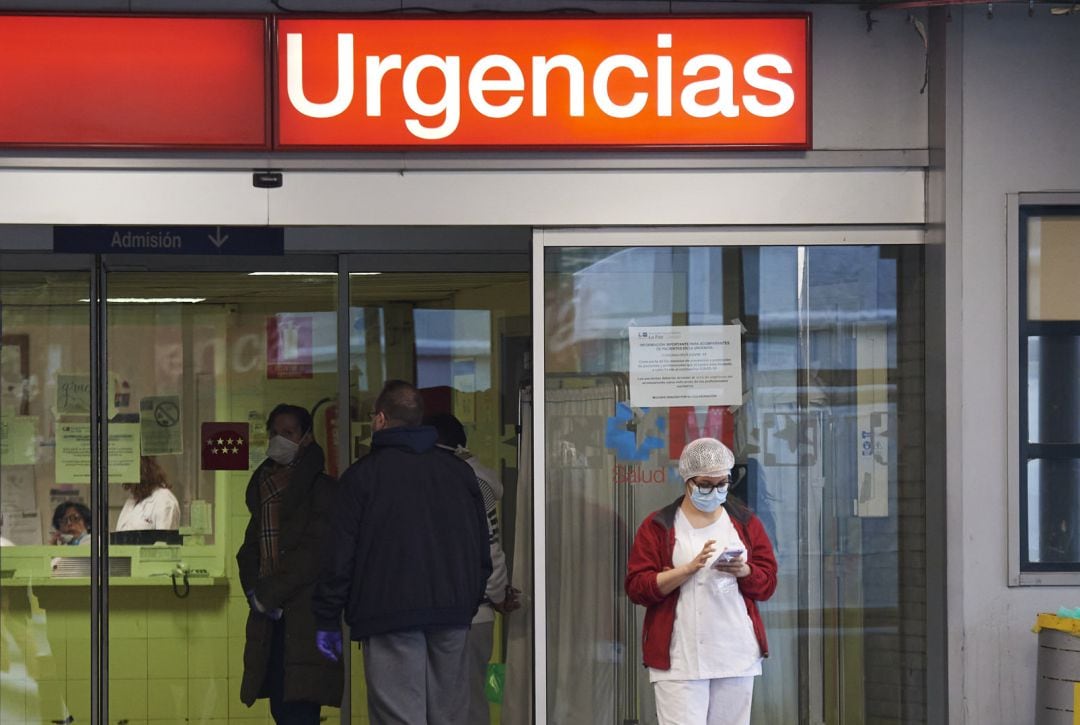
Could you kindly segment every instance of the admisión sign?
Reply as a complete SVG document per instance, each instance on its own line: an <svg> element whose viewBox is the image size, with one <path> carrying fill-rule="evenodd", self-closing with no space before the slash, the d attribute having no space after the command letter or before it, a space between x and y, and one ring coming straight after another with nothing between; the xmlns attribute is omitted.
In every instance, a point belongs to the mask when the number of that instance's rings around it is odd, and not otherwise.
<svg viewBox="0 0 1080 725"><path fill-rule="evenodd" d="M591 19L421 20L282 19L278 21L278 131L278 147L384 147L701 146L807 148L809 144L809 17L803 15L766 17Z"/></svg>

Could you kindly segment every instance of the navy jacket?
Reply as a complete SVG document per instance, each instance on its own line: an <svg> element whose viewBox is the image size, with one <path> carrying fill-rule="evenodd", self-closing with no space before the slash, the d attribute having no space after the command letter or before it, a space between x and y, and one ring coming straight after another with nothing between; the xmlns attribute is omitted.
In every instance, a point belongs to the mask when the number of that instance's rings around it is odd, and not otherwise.
<svg viewBox="0 0 1080 725"><path fill-rule="evenodd" d="M427 426L415 428L400 427L381 430L373 436L371 452L348 468L341 478L324 568L313 598L313 610L319 630L337 630L342 609L354 640L385 633L443 627L468 627L483 597L486 581L492 570L484 505L473 469L453 454L436 446L436 429Z"/></svg>

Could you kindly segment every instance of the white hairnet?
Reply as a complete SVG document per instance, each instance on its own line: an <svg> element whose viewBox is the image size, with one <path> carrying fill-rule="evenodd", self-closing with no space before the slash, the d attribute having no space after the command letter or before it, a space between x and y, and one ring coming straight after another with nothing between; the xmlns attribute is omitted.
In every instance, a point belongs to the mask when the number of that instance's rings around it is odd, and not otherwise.
<svg viewBox="0 0 1080 725"><path fill-rule="evenodd" d="M685 481L698 476L709 477L722 477L729 474L734 464L734 455L728 447L714 438L699 438L687 444L681 454L678 468L680 476Z"/></svg>

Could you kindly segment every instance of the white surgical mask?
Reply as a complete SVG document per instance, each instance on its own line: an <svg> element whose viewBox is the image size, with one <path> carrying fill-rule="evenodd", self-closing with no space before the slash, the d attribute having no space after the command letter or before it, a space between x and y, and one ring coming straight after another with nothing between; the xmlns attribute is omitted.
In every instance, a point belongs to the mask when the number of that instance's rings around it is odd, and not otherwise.
<svg viewBox="0 0 1080 725"><path fill-rule="evenodd" d="M726 497L726 489L722 498L717 488L712 489L707 492L703 492L695 485L691 485L691 492L690 499L693 506L704 513L710 513L716 510L723 502Z"/></svg>
<svg viewBox="0 0 1080 725"><path fill-rule="evenodd" d="M266 452L267 457L282 465L288 465L293 462L299 450L300 445L280 435L276 435L269 440Z"/></svg>
<svg viewBox="0 0 1080 725"><path fill-rule="evenodd" d="M73 534L66 533L62 533L59 538L62 543L66 545L71 543L74 538Z"/></svg>

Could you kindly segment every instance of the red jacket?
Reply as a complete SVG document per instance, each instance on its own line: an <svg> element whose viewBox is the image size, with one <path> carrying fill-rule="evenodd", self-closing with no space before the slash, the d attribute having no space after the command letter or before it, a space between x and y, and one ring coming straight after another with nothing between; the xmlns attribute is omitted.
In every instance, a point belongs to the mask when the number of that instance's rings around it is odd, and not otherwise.
<svg viewBox="0 0 1080 725"><path fill-rule="evenodd" d="M670 669L670 650L679 588L664 596L656 583L658 573L673 568L672 558L676 539L674 526L675 514L682 501L681 497L671 504L647 517L638 529L630 554L624 588L632 602L647 607L643 626L642 651L645 666L663 670ZM756 602L768 600L775 590L777 582L777 566L771 543L759 519L743 507L724 503L730 518L747 552L747 562L751 569L750 574L737 580L763 656L768 657L768 646L764 628Z"/></svg>

